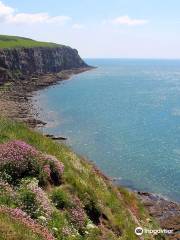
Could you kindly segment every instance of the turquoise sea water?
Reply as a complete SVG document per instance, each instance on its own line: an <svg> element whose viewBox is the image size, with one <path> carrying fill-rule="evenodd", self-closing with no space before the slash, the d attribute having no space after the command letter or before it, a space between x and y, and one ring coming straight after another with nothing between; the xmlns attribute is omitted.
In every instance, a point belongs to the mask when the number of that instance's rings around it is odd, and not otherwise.
<svg viewBox="0 0 180 240"><path fill-rule="evenodd" d="M87 157L94 162L109 176L119 179L119 183L134 189L156 193L180 202L180 60L149 60L87 59L86 61L91 65L99 67L95 69L75 76L70 80L38 92L35 97L42 119L48 122L47 126L41 130L44 132L68 137L68 144L77 152Z"/></svg>

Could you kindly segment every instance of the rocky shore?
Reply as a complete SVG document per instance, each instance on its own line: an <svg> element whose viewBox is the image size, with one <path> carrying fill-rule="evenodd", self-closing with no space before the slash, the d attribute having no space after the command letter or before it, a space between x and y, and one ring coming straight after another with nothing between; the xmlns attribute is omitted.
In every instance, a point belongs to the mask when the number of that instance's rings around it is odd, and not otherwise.
<svg viewBox="0 0 180 240"><path fill-rule="evenodd" d="M33 92L37 91L46 87L57 84L63 80L69 79L72 75L84 72L93 68L91 67L83 67L81 68L72 69L68 70L64 70L58 73L54 73L33 75L21 81L14 80L1 85L0 86L0 111L3 116L22 121L27 123L31 127L41 126L47 124L39 119L38 118L38 113L34 107L32 101Z"/></svg>
<svg viewBox="0 0 180 240"><path fill-rule="evenodd" d="M180 204L166 199L156 195L150 193L144 192L138 192L138 195L149 212L151 216L155 218L160 224L161 228L164 229L173 230L173 234L169 235L169 239L173 240L177 240L180 239Z"/></svg>

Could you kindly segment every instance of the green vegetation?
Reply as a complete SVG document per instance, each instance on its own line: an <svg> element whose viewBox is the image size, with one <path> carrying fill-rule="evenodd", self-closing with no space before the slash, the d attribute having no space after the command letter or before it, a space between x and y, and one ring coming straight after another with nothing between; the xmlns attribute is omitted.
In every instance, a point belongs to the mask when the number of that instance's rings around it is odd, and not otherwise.
<svg viewBox="0 0 180 240"><path fill-rule="evenodd" d="M138 225L150 229L155 229L159 228L153 220L149 216L144 208L135 195L122 188L118 188L114 186L92 165L74 153L66 146L55 142L37 132L32 131L23 124L4 119L0 119L0 145L13 141L21 140L25 143L34 148L38 151L39 161L43 161L41 156L47 156L56 163L57 158L59 162L58 168L62 176L61 181L55 181L54 170L50 169L51 165L46 165L46 171L49 179L46 178L46 185L40 185L36 175L28 174L21 175L21 180L14 186L8 183L10 176L5 173L2 181L7 182L7 185L0 184L0 207L5 206L11 209L18 208L27 213L30 217L43 226L54 236L54 239L63 240L98 240L102 239L107 240L133 240L140 239L134 234L134 230ZM16 238L8 238L9 228L12 234L16 234L16 227L12 221L7 221L11 216L6 213L6 218L2 218L1 207L0 210L0 221L3 226L3 234L0 229L0 239L6 240L13 239L39 239L38 236L33 235L23 238L25 233L24 226L18 225L18 230L17 234L21 234ZM155 237L148 235L144 235L144 239L155 239ZM33 201L35 209L31 206ZM162 236L158 239L165 239ZM0 153L0 163L2 156ZM64 165L63 171L62 164ZM27 235L29 230L27 229Z"/></svg>
<svg viewBox="0 0 180 240"><path fill-rule="evenodd" d="M30 240L28 239L35 240L41 240L44 239L37 234L27 228L22 224L16 220L9 217L8 214L2 213L0 213L0 239L3 240Z"/></svg>
<svg viewBox="0 0 180 240"><path fill-rule="evenodd" d="M61 209L69 207L71 204L70 199L69 201L70 196L68 195L66 191L65 191L60 188L56 188L54 189L53 189L51 198L53 202L58 209Z"/></svg>
<svg viewBox="0 0 180 240"><path fill-rule="evenodd" d="M25 48L44 47L48 47L52 48L54 47L58 47L63 46L58 44L47 42L43 42L37 41L27 38L26 38L15 36L0 35L0 48L20 48L24 47Z"/></svg>

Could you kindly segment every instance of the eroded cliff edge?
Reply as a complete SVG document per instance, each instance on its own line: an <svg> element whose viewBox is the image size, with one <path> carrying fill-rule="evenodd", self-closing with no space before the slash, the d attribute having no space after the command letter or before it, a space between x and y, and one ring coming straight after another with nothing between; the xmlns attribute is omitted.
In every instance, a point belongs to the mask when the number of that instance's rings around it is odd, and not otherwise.
<svg viewBox="0 0 180 240"><path fill-rule="evenodd" d="M10 79L20 79L20 80L33 75L39 75L51 73L57 73L63 70L76 69L83 68L87 68L88 66L80 57L77 50L66 46L59 45L55 47L33 47L27 48L29 47L13 48L4 48L0 49L0 84Z"/></svg>

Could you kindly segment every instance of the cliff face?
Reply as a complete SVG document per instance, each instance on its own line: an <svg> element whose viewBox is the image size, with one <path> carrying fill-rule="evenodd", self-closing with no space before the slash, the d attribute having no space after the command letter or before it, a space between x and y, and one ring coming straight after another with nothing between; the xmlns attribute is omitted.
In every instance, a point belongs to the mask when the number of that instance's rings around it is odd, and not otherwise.
<svg viewBox="0 0 180 240"><path fill-rule="evenodd" d="M87 67L87 65L80 57L77 50L69 47L63 46L58 47L54 47L52 48L46 47L24 48L0 49L0 82L7 80L9 78L16 78L22 76L26 76L34 74L38 74L55 73L65 70L70 69Z"/></svg>

